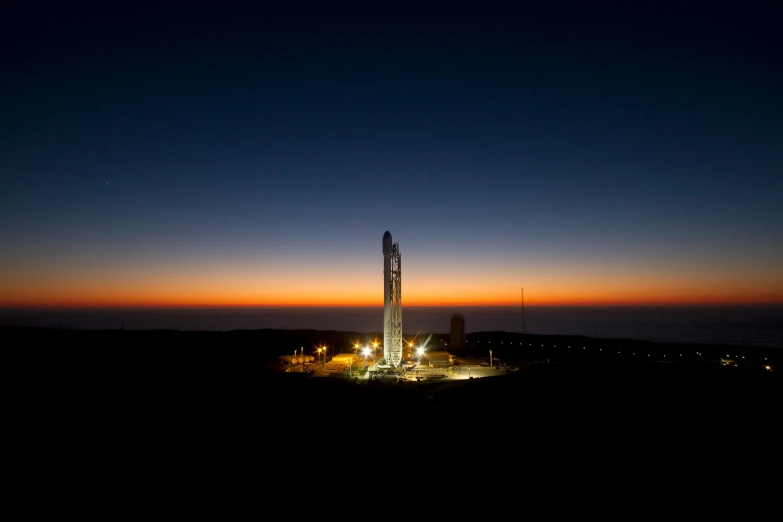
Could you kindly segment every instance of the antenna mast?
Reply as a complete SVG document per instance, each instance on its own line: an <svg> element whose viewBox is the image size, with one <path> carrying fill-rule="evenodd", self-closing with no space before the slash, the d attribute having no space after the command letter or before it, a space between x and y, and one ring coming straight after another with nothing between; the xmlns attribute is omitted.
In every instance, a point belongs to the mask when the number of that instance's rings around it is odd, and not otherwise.
<svg viewBox="0 0 783 522"><path fill-rule="evenodd" d="M522 334L526 333L525 315L524 302L524 290L522 286L521 289L521 307L522 329Z"/></svg>

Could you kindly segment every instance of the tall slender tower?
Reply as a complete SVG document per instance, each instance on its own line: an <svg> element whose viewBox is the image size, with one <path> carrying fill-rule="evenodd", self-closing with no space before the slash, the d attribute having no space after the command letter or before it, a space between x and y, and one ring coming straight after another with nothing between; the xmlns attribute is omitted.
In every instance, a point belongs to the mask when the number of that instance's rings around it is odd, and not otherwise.
<svg viewBox="0 0 783 522"><path fill-rule="evenodd" d="M401 295L401 257L398 243L393 243L391 233L387 230L383 236L384 274L384 342L383 351L385 364L395 367L399 365L402 359Z"/></svg>
<svg viewBox="0 0 783 522"><path fill-rule="evenodd" d="M525 315L524 300L524 290L522 286L521 291L521 308L522 330L522 334L526 333Z"/></svg>
<svg viewBox="0 0 783 522"><path fill-rule="evenodd" d="M451 315L450 326L450 349L458 351L465 349L465 320L462 314L455 313Z"/></svg>

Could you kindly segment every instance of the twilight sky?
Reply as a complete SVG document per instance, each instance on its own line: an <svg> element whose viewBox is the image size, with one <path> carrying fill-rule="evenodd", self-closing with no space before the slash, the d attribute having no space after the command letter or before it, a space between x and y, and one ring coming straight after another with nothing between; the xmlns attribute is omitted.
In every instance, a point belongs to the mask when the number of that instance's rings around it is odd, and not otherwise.
<svg viewBox="0 0 783 522"><path fill-rule="evenodd" d="M783 302L783 56L773 11L685 10L680 7L601 9L587 3L484 14L472 12L278 12L229 6L225 2L148 8L108 5L93 10L65 9L5 12L0 27L2 114L0 132L0 306L85 305L383 305L381 238L388 229L402 252L402 304L518 304L524 286L526 304Z"/></svg>

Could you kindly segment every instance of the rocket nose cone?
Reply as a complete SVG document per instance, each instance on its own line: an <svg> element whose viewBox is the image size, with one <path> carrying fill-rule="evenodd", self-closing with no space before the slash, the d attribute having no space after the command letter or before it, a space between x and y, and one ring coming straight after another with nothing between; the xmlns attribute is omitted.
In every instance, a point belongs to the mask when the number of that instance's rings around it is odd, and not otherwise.
<svg viewBox="0 0 783 522"><path fill-rule="evenodd" d="M389 231L386 231L383 236L383 253L386 254L391 254L392 252L392 237Z"/></svg>

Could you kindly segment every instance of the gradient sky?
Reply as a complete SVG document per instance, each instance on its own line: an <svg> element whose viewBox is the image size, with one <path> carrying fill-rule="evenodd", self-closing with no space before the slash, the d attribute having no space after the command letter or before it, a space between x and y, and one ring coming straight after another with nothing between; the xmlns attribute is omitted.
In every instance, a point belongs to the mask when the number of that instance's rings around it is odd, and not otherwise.
<svg viewBox="0 0 783 522"><path fill-rule="evenodd" d="M549 3L547 9L495 12L492 17L473 12L274 12L220 4L149 8L108 5L90 11L69 7L3 13L0 47L3 66L0 159L0 306L169 305L383 305L381 236L388 229L402 251L402 304L518 304L523 286L526 304L783 302L783 61L773 12L666 7L610 9Z"/></svg>

